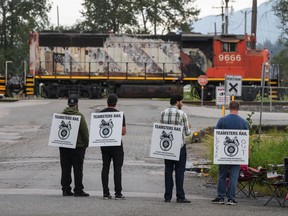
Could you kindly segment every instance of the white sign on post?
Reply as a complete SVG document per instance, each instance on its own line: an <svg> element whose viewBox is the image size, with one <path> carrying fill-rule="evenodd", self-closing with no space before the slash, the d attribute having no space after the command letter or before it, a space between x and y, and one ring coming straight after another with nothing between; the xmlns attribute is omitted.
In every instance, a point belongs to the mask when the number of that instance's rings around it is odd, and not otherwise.
<svg viewBox="0 0 288 216"><path fill-rule="evenodd" d="M216 89L216 105L229 105L230 103L230 96L225 94L225 86L217 86Z"/></svg>
<svg viewBox="0 0 288 216"><path fill-rule="evenodd" d="M61 147L66 148L70 148L75 149L77 140L81 116L75 115L58 114L54 113L52 121L52 125L51 127L48 145L51 146Z"/></svg>
<svg viewBox="0 0 288 216"><path fill-rule="evenodd" d="M91 123L89 137L89 147L110 146L121 146L122 130L123 116L123 112L100 112L98 113L92 113L91 116Z"/></svg>
<svg viewBox="0 0 288 216"><path fill-rule="evenodd" d="M243 165L248 165L249 159L249 130L237 130L219 129L215 129L214 132L214 164L220 164Z"/></svg>
<svg viewBox="0 0 288 216"><path fill-rule="evenodd" d="M235 96L241 96L242 92L242 77L240 76L226 76L225 79L225 81L226 95Z"/></svg>
<svg viewBox="0 0 288 216"><path fill-rule="evenodd" d="M154 123L153 126L152 138L151 143L150 153L150 157L179 161L181 145L182 141L182 136L183 126L167 124Z"/></svg>

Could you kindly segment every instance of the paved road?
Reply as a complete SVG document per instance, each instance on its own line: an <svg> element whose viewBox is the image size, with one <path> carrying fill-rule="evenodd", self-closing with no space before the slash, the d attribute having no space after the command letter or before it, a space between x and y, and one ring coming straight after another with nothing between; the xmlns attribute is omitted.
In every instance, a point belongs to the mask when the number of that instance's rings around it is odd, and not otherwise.
<svg viewBox="0 0 288 216"><path fill-rule="evenodd" d="M102 191L100 175L101 169L101 156L99 148L88 148L84 168L84 181L85 191L89 192L91 196L87 198L62 197L60 187L60 177L59 154L57 148L48 146L48 142L51 123L53 113L62 111L66 104L66 100L24 100L16 102L0 102L0 211L1 216L31 215L35 216L54 215L132 215L216 215L287 215L287 208L282 208L273 202L266 208L262 205L266 198L249 199L241 196L237 198L239 202L237 206L220 206L211 204L211 200L215 195L215 184L212 184L209 178L199 177L192 173L186 171L185 187L187 198L192 200L192 204L176 204L175 199L170 203L163 203L164 180L163 171L163 161L149 157L150 145L153 122L158 122L160 113L170 102L161 100L135 99L120 99L118 108L125 112L127 123L127 135L123 138L124 143L125 159L123 170L123 193L128 200L102 200ZM200 130L210 126L214 126L221 115L221 110L214 108L184 106L182 110L186 111L192 124L192 130ZM79 106L89 123L92 112L104 108L107 100L81 100ZM288 114L280 113L264 113L262 117L264 124L275 124L288 125ZM201 148L201 143L189 144L188 161L200 160L202 156L197 153L197 149ZM259 120L260 113L255 113L252 118L255 125ZM246 118L249 111L239 113ZM110 187L113 190L113 183L111 178Z"/></svg>

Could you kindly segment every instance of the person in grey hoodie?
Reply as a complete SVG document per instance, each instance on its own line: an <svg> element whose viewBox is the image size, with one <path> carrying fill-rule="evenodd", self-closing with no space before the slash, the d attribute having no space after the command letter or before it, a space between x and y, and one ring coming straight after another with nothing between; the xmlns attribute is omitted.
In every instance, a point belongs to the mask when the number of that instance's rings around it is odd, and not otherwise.
<svg viewBox="0 0 288 216"><path fill-rule="evenodd" d="M68 100L68 107L66 107L62 113L69 115L77 115L81 116L78 135L75 149L65 148L59 147L60 155L60 161L62 173L61 174L61 181L63 196L69 196L86 197L90 194L83 192L84 187L82 182L83 178L83 166L85 155L86 149L89 143L89 133L86 121L82 113L79 112L78 107L78 99L75 97L70 97ZM70 185L72 183L71 172L73 166L75 187L74 188L74 193L71 191L72 189Z"/></svg>

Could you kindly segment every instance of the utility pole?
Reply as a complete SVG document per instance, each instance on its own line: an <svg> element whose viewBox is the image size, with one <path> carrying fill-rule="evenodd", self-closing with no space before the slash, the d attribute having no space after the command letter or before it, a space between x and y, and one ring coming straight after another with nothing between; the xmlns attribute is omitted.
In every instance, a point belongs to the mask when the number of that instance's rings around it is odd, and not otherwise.
<svg viewBox="0 0 288 216"><path fill-rule="evenodd" d="M247 11L245 11L244 14L245 21L244 30L246 36L247 34Z"/></svg>
<svg viewBox="0 0 288 216"><path fill-rule="evenodd" d="M225 6L223 6L224 2L223 0L222 0L221 13L222 22L221 29L221 33L224 34L228 34L228 28L229 24L228 20L229 8L228 4L229 0L225 0ZM219 7L212 7L215 8L221 8ZM230 10L233 10L233 8L231 7L232 9ZM233 0L231 1L234 2Z"/></svg>
<svg viewBox="0 0 288 216"><path fill-rule="evenodd" d="M224 14L225 16L224 11L224 6L220 6L222 7L211 7L217 9L221 8L221 22L222 20L221 29L221 34L224 34L225 32L225 18ZM217 28L215 23L214 22L214 27L215 35L217 35Z"/></svg>
<svg viewBox="0 0 288 216"><path fill-rule="evenodd" d="M221 25L222 29L222 34L226 33L225 32L225 21L224 17L225 19L224 14L224 8L222 5L221 9L222 11L221 15L222 19L222 27Z"/></svg>
<svg viewBox="0 0 288 216"><path fill-rule="evenodd" d="M257 0L253 0L252 11L251 27L251 36L252 34L255 39L256 39L256 35L257 23ZM251 45L251 48L254 49L256 49L256 42L254 39Z"/></svg>
<svg viewBox="0 0 288 216"><path fill-rule="evenodd" d="M229 26L228 21L228 4L229 0L225 0L225 34L228 34L228 24Z"/></svg>
<svg viewBox="0 0 288 216"><path fill-rule="evenodd" d="M60 31L59 24L59 9L57 4L57 25L58 31Z"/></svg>
<svg viewBox="0 0 288 216"><path fill-rule="evenodd" d="M156 19L157 15L157 5L158 1L156 0L154 0L154 33L156 36L157 30L157 25L156 27L157 23Z"/></svg>

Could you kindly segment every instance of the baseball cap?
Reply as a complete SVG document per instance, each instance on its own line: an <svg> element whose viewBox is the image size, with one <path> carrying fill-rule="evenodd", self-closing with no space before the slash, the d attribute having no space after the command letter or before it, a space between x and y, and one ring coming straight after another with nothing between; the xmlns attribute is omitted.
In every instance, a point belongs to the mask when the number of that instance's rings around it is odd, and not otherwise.
<svg viewBox="0 0 288 216"><path fill-rule="evenodd" d="M70 97L68 100L68 105L74 105L78 104L78 99L75 97Z"/></svg>

